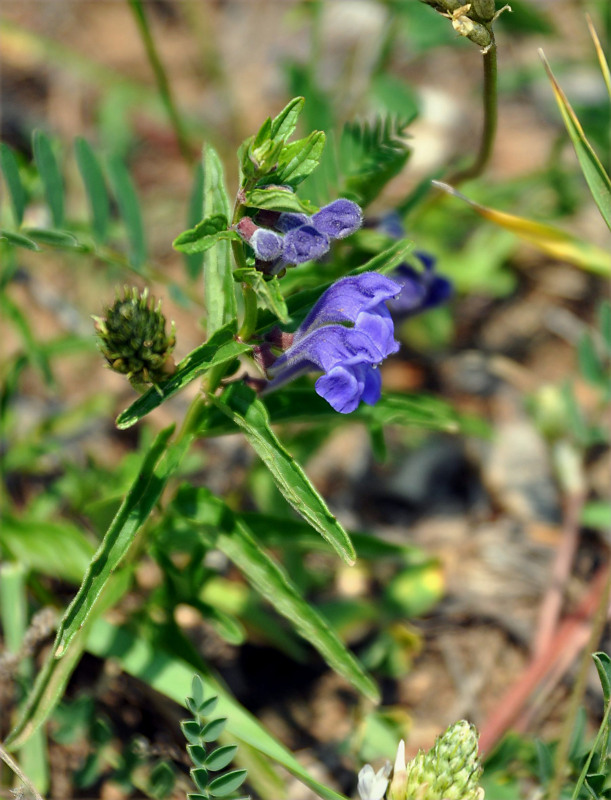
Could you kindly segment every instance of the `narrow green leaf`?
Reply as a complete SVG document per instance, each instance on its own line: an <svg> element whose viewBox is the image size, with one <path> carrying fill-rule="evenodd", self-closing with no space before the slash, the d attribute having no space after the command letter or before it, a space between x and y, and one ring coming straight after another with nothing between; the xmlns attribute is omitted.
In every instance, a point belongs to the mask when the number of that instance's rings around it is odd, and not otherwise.
<svg viewBox="0 0 611 800"><path fill-rule="evenodd" d="M204 285L206 312L206 323L208 337L228 323L236 318L237 312L235 293L235 285L231 273L230 247L229 242L220 241L216 247L205 253L203 262L204 266ZM212 146L206 143L203 149L202 161L204 177L202 218L222 215L230 220L231 212L229 200L225 186L224 170L218 155Z"/></svg>
<svg viewBox="0 0 611 800"><path fill-rule="evenodd" d="M22 232L38 243L60 248L65 249L85 249L73 234L67 232L48 229L28 228L24 228Z"/></svg>
<svg viewBox="0 0 611 800"><path fill-rule="evenodd" d="M88 651L101 658L107 659L112 658L128 673L144 681L157 691L183 705L190 689L193 672L193 666L155 647L124 628L119 628L102 619L98 619L92 627L87 642ZM283 766L325 800L346 800L343 796L312 778L287 749L279 742L251 715L233 697L211 674L205 674L206 685L219 696L219 713L228 718L227 731L233 737L251 746L257 751L267 756Z"/></svg>
<svg viewBox="0 0 611 800"><path fill-rule="evenodd" d="M292 99L278 115L272 120L270 133L271 138L285 140L289 138L295 130L298 120L303 108L305 101L304 97L297 97Z"/></svg>
<svg viewBox="0 0 611 800"><path fill-rule="evenodd" d="M21 234L12 231L8 231L4 229L0 229L0 239L4 239L11 244L19 247L33 251L39 251L42 249L33 240Z"/></svg>
<svg viewBox="0 0 611 800"><path fill-rule="evenodd" d="M578 343L577 350L579 367L582 375L591 384L605 388L608 384L608 375L600 359L591 336L588 332L584 332Z"/></svg>
<svg viewBox="0 0 611 800"><path fill-rule="evenodd" d="M597 312L598 322L598 326L607 350L611 356L611 303L607 298L601 302Z"/></svg>
<svg viewBox="0 0 611 800"><path fill-rule="evenodd" d="M102 169L98 160L93 150L87 141L81 137L77 137L74 144L77 163L85 188L92 216L92 227L98 241L102 242L106 240L110 215L110 202Z"/></svg>
<svg viewBox="0 0 611 800"><path fill-rule="evenodd" d="M49 139L43 131L37 129L33 134L33 149L34 159L43 183L46 199L50 209L55 228L61 228L64 220L64 192L62 176Z"/></svg>
<svg viewBox="0 0 611 800"><path fill-rule="evenodd" d="M205 758L205 766L211 771L218 771L226 767L233 759L238 749L237 745L226 745L216 749Z"/></svg>
<svg viewBox="0 0 611 800"><path fill-rule="evenodd" d="M611 100L611 71L601 44L591 18L589 14L586 14L586 18L591 37L595 47L600 67L610 100Z"/></svg>
<svg viewBox="0 0 611 800"><path fill-rule="evenodd" d="M33 333L27 316L12 300L4 291L0 296L0 308L5 319L11 322L21 337L24 349L29 361L39 370L47 385L53 386L55 382L47 353Z"/></svg>
<svg viewBox="0 0 611 800"><path fill-rule="evenodd" d="M242 384L235 383L227 389L219 399L211 398L217 407L238 425L251 445L268 468L277 486L289 504L311 524L348 564L354 563L355 555L349 536L334 516L330 512L323 499L310 482L301 468L283 447L271 429L267 412L264 406L251 389Z"/></svg>
<svg viewBox="0 0 611 800"><path fill-rule="evenodd" d="M241 241L238 232L227 229L228 223L226 216L222 214L217 214L205 219L193 228L182 233L173 242L174 249L187 254L202 253L208 250L222 240L230 240Z"/></svg>
<svg viewBox="0 0 611 800"><path fill-rule="evenodd" d="M26 204L26 193L21 180L17 161L11 148L6 144L2 142L0 145L0 164L10 194L16 225L21 226Z"/></svg>
<svg viewBox="0 0 611 800"><path fill-rule="evenodd" d="M206 742L212 742L217 740L222 733L226 726L227 722L227 718L220 718L211 721L204 726L202 732L202 739Z"/></svg>
<svg viewBox="0 0 611 800"><path fill-rule="evenodd" d="M282 294L281 285L277 276L273 276L270 280L266 280L262 273L254 268L241 268L234 270L234 279L245 283L253 288L259 302L260 306L268 310L282 323L288 323L289 317L286 302Z"/></svg>
<svg viewBox="0 0 611 800"><path fill-rule="evenodd" d="M105 592L111 579L135 540L136 535L154 508L167 481L177 468L190 443L189 436L168 448L168 442L173 430L173 426L159 433L145 457L136 479L108 529L88 568L78 592L62 617L53 647L31 693L23 713L7 740L13 748L19 747L51 714L61 695L60 691L67 681L79 658L89 621L102 606Z"/></svg>
<svg viewBox="0 0 611 800"><path fill-rule="evenodd" d="M246 206L283 212L294 212L310 214L318 210L308 202L301 199L289 189L285 189L274 186L269 188L256 189L246 192L244 203Z"/></svg>
<svg viewBox="0 0 611 800"><path fill-rule="evenodd" d="M193 228L201 220L203 213L204 176L202 164L200 160L195 167L187 217L187 224L189 228ZM203 265L203 255L200 253L194 253L190 255L185 254L184 259L188 275L191 280L195 280L202 275Z"/></svg>
<svg viewBox="0 0 611 800"><path fill-rule="evenodd" d="M541 49L539 52L552 85L555 97L574 148L583 173L595 201L608 227L611 228L611 181L587 139L580 123L565 94L558 84Z"/></svg>
<svg viewBox="0 0 611 800"><path fill-rule="evenodd" d="M281 153L277 171L271 176L275 184L288 184L295 187L316 169L320 162L324 148L326 138L324 132L316 131L306 138L297 141L287 146Z"/></svg>
<svg viewBox="0 0 611 800"><path fill-rule="evenodd" d="M222 365L235 359L250 350L250 346L235 340L235 322L226 325L215 333L210 340L191 352L178 364L175 372L168 380L156 386L152 387L117 417L116 423L118 428L123 429L129 428L144 416L160 405L167 399L183 388L194 379L214 367Z"/></svg>
<svg viewBox="0 0 611 800"><path fill-rule="evenodd" d="M603 652L597 652L592 655L596 667L603 692L605 706L609 704L611 700L611 659L607 653Z"/></svg>
<svg viewBox="0 0 611 800"><path fill-rule="evenodd" d="M140 270L146 261L147 255L143 224L139 201L133 181L121 157L117 155L112 155L108 162L109 175L114 193L125 228L129 243L130 261L135 270Z"/></svg>
<svg viewBox="0 0 611 800"><path fill-rule="evenodd" d="M247 770L242 769L229 772L212 780L207 788L210 794L216 797L224 797L235 791L245 780L247 776Z"/></svg>
<svg viewBox="0 0 611 800"><path fill-rule="evenodd" d="M202 680L199 675L194 675L193 678L191 688L191 695L197 708L200 707L204 700L204 685Z"/></svg>

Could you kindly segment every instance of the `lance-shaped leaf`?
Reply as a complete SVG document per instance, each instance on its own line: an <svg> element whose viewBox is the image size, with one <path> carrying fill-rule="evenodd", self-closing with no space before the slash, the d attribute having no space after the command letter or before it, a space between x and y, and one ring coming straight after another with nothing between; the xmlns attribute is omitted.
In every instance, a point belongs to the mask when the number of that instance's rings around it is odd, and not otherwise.
<svg viewBox="0 0 611 800"><path fill-rule="evenodd" d="M140 206L134 183L127 168L119 156L115 155L109 159L108 166L110 178L121 217L124 223L129 243L130 255L130 261L135 270L140 270L146 261L147 256L144 230Z"/></svg>
<svg viewBox="0 0 611 800"><path fill-rule="evenodd" d="M18 226L22 224L26 201L26 193L20 178L18 164L12 149L6 143L0 143L0 164L10 195L16 223Z"/></svg>
<svg viewBox="0 0 611 800"><path fill-rule="evenodd" d="M325 133L320 131L315 131L307 137L292 143L283 149L278 160L278 169L267 179L276 184L288 184L295 187L313 172L320 163L325 143Z"/></svg>
<svg viewBox="0 0 611 800"><path fill-rule="evenodd" d="M33 240L17 232L0 229L0 240L4 240L14 246L33 251L40 251L41 249Z"/></svg>
<svg viewBox="0 0 611 800"><path fill-rule="evenodd" d="M435 180L431 182L438 188L462 200L472 207L479 215L495 224L508 230L554 258L571 263L587 271L607 277L611 275L611 255L605 250L569 234L559 228L527 219L483 206L471 200L452 187L442 182Z"/></svg>
<svg viewBox="0 0 611 800"><path fill-rule="evenodd" d="M38 677L22 714L6 741L11 749L19 748L48 717L61 697L63 690L79 658L89 623L108 601L107 593L112 595L113 583L117 581L117 569L135 541L135 537L155 506L167 481L176 470L190 443L190 438L186 437L172 446L167 446L173 431L172 425L158 434L146 456L136 478L110 525L90 563L77 594L62 617L53 646ZM119 595L127 589L126 585L119 588Z"/></svg>
<svg viewBox="0 0 611 800"><path fill-rule="evenodd" d="M173 375L167 380L151 388L117 417L116 423L118 428L125 429L130 427L196 378L214 367L222 366L234 360L251 349L249 345L236 341L236 322L230 322L214 334L208 341L189 353L178 365Z"/></svg>
<svg viewBox="0 0 611 800"><path fill-rule="evenodd" d="M284 448L271 429L268 415L264 405L250 388L241 383L235 383L226 389L220 398L211 398L215 405L239 427L270 472L278 488L290 505L319 532L348 564L353 564L355 560L355 553L348 534L330 511L323 499L311 483L300 466Z"/></svg>
<svg viewBox="0 0 611 800"><path fill-rule="evenodd" d="M289 138L295 130L298 120L303 108L305 101L304 97L297 97L292 99L278 115L272 120L270 128L270 135L272 139L280 139L285 140Z"/></svg>
<svg viewBox="0 0 611 800"><path fill-rule="evenodd" d="M173 242L174 249L187 254L205 252L222 240L232 240L240 241L240 235L235 231L228 229L228 220L224 214L215 214L203 220L193 228L183 232Z"/></svg>
<svg viewBox="0 0 611 800"><path fill-rule="evenodd" d="M378 691L374 683L351 653L346 648L328 623L312 605L305 600L284 570L255 540L243 520L235 517L223 501L206 489L185 486L180 489L173 505L183 515L201 525L210 533L209 544L224 553L243 573L252 586L270 602L278 612L287 618L301 635L317 649L333 669L347 679L362 693L374 700L378 700Z"/></svg>
<svg viewBox="0 0 611 800"><path fill-rule="evenodd" d="M64 216L64 190L62 177L50 140L43 131L38 130L33 133L32 143L35 163L41 176L47 201L55 227L62 228Z"/></svg>
<svg viewBox="0 0 611 800"><path fill-rule="evenodd" d="M81 174L90 205L93 221L93 229L97 239L103 242L106 238L110 214L110 202L102 169L92 148L85 139L78 137L75 141L75 154L79 170Z"/></svg>
<svg viewBox="0 0 611 800"><path fill-rule="evenodd" d="M552 85L555 97L574 148L583 173L595 201L608 227L611 228L611 180L602 165L586 137L581 125L565 94L558 84L541 49L539 52Z"/></svg>

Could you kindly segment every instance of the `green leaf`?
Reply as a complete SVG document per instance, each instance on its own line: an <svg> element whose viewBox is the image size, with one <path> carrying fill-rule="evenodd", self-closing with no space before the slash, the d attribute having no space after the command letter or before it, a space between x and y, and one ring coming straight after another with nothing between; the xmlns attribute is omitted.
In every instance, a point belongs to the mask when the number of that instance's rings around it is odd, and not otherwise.
<svg viewBox="0 0 611 800"><path fill-rule="evenodd" d="M49 139L44 132L37 130L33 132L33 149L34 159L43 183L46 199L49 206L55 228L61 228L64 220L64 193L62 176Z"/></svg>
<svg viewBox="0 0 611 800"><path fill-rule="evenodd" d="M190 771L191 776L198 789L202 792L206 790L208 783L209 779L209 775L207 769L203 767L198 767Z"/></svg>
<svg viewBox="0 0 611 800"><path fill-rule="evenodd" d="M597 652L592 655L596 667L603 692L605 706L609 704L611 700L611 659L607 653L603 652Z"/></svg>
<svg viewBox="0 0 611 800"><path fill-rule="evenodd" d="M5 551L28 568L52 577L58 577L77 583L81 581L93 555L94 547L83 534L80 529L67 522L60 523L30 519L19 519L6 515L3 519L0 528L0 544Z"/></svg>
<svg viewBox="0 0 611 800"><path fill-rule="evenodd" d="M218 697L214 696L203 701L200 705L198 709L199 713L204 717L208 716L214 711L218 703Z"/></svg>
<svg viewBox="0 0 611 800"><path fill-rule="evenodd" d="M247 776L247 770L241 769L228 772L224 775L218 777L211 781L207 788L210 794L216 797L224 797L235 791L245 780Z"/></svg>
<svg viewBox="0 0 611 800"><path fill-rule="evenodd" d="M287 323L289 319L286 302L282 294L280 281L276 275L270 279L266 279L263 274L254 268L241 268L234 270L234 280L243 282L252 287L261 306L271 312L277 320L283 323Z"/></svg>
<svg viewBox="0 0 611 800"><path fill-rule="evenodd" d="M107 235L110 212L110 202L102 169L98 160L93 150L87 141L81 137L77 137L74 144L77 163L85 187L92 216L92 227L98 241L104 242Z"/></svg>
<svg viewBox="0 0 611 800"><path fill-rule="evenodd" d="M282 567L256 543L243 521L233 516L226 505L207 490L185 487L179 491L175 504L176 508L187 517L213 529L213 544L237 566L256 590L281 614L288 619L303 638L316 648L331 667L354 685L357 690L374 700L378 699L377 687L358 662L337 636L329 624L313 606L305 600Z"/></svg>
<svg viewBox="0 0 611 800"><path fill-rule="evenodd" d="M222 733L226 726L227 722L227 718L220 718L211 721L205 725L204 725L201 736L204 742L212 742L217 740Z"/></svg>
<svg viewBox="0 0 611 800"><path fill-rule="evenodd" d="M295 187L313 172L319 164L323 153L326 138L324 132L315 131L307 137L292 143L282 150L278 163L278 169L268 178L276 184L288 184Z"/></svg>
<svg viewBox="0 0 611 800"><path fill-rule="evenodd" d="M186 748L190 758L196 766L204 766L207 760L208 756L206 750L202 745L198 744L188 744Z"/></svg>
<svg viewBox="0 0 611 800"><path fill-rule="evenodd" d="M187 218L187 224L189 228L193 228L201 220L203 212L204 175L201 160L195 168ZM203 257L200 252L189 255L185 254L184 258L188 276L192 280L194 280L202 275L203 265Z"/></svg>
<svg viewBox="0 0 611 800"><path fill-rule="evenodd" d="M28 228L24 228L23 232L36 242L64 249L85 249L81 243L77 240L75 236L67 232L48 229Z"/></svg>
<svg viewBox="0 0 611 800"><path fill-rule="evenodd" d="M611 228L611 181L596 154L589 143L578 119L566 96L558 84L542 51L539 51L549 78L551 82L555 97L574 148L583 173L595 201L608 227Z"/></svg>
<svg viewBox="0 0 611 800"><path fill-rule="evenodd" d="M176 370L170 378L162 383L152 387L117 417L116 424L119 429L125 429L130 427L196 378L214 367L227 364L251 349L249 345L236 341L235 337L236 329L234 321L217 331L208 341L189 353L177 366Z"/></svg>
<svg viewBox="0 0 611 800"><path fill-rule="evenodd" d="M592 338L589 333L584 332L579 340L577 348L578 360L580 371L584 378L591 384L604 388L608 387L608 375L601 361Z"/></svg>
<svg viewBox="0 0 611 800"><path fill-rule="evenodd" d="M154 508L167 481L177 468L190 443L190 438L186 437L180 442L168 447L168 442L173 430L171 426L159 433L146 455L136 478L92 559L78 591L60 621L55 641L42 670L39 674L24 711L5 743L17 748L46 720L61 697L61 691L78 661L89 623L103 605L111 578L117 580L116 570L134 542L136 535Z"/></svg>
<svg viewBox="0 0 611 800"><path fill-rule="evenodd" d="M21 234L3 229L0 229L0 239L4 239L12 245L33 251L39 251L42 249L33 240Z"/></svg>
<svg viewBox="0 0 611 800"><path fill-rule="evenodd" d="M87 642L87 650L100 658L116 660L123 670L145 682L153 688L182 705L189 691L193 673L193 666L155 647L124 628L119 628L100 618L92 627ZM343 796L312 778L287 749L279 742L251 715L233 697L211 674L205 674L206 685L219 695L219 712L228 719L227 732L233 737L251 746L283 766L325 800L345 800Z"/></svg>
<svg viewBox="0 0 611 800"><path fill-rule="evenodd" d="M205 766L211 771L218 771L226 767L233 759L238 749L237 745L226 745L216 749L205 758Z"/></svg>
<svg viewBox="0 0 611 800"><path fill-rule="evenodd" d="M611 355L611 302L606 299L601 302L597 312L598 322L598 326L607 350Z"/></svg>
<svg viewBox="0 0 611 800"><path fill-rule="evenodd" d="M304 97L297 97L292 99L278 115L272 120L270 134L272 139L279 139L286 140L291 136L295 129L300 115L302 111L305 101Z"/></svg>
<svg viewBox="0 0 611 800"><path fill-rule="evenodd" d="M226 216L222 214L216 214L205 219L193 228L182 233L173 242L174 249L187 254L192 254L206 251L222 240L230 240L241 241L238 232L227 229L228 223Z"/></svg>
<svg viewBox="0 0 611 800"><path fill-rule="evenodd" d="M202 680L199 675L194 675L191 686L191 696L195 704L198 709L202 704L204 700L204 685Z"/></svg>
<svg viewBox="0 0 611 800"><path fill-rule="evenodd" d="M180 724L183 734L187 741L193 745L197 745L199 743L201 735L202 727L196 720L182 720Z"/></svg>
<svg viewBox="0 0 611 800"><path fill-rule="evenodd" d="M130 255L130 261L135 270L141 270L147 258L146 247L143 224L139 201L133 181L121 157L117 155L112 155L108 162L109 175L121 217L124 223L129 243Z"/></svg>
<svg viewBox="0 0 611 800"><path fill-rule="evenodd" d="M169 796L175 784L175 774L171 764L165 761L159 761L152 770L149 779L149 792L155 800L163 800Z"/></svg>
<svg viewBox="0 0 611 800"><path fill-rule="evenodd" d="M271 429L268 415L265 407L250 388L242 384L235 383L226 389L219 399L211 398L217 407L231 419L242 431L251 445L268 468L278 488L290 505L311 524L348 564L354 563L355 555L349 536L329 510L323 499L312 485L301 468L283 447Z"/></svg>
<svg viewBox="0 0 611 800"><path fill-rule="evenodd" d="M0 145L0 164L10 194L16 225L20 226L22 222L26 204L26 193L21 180L17 161L11 148L6 144L2 142Z"/></svg>
<svg viewBox="0 0 611 800"><path fill-rule="evenodd" d="M318 210L306 201L301 199L289 189L284 189L277 186L267 188L255 189L245 193L244 205L260 209L272 210L280 212L294 212L310 214Z"/></svg>
<svg viewBox="0 0 611 800"><path fill-rule="evenodd" d="M48 356L44 348L33 333L30 326L28 318L22 311L10 298L6 292L1 292L0 297L0 308L6 320L10 320L20 336L28 359L40 372L47 385L52 387L55 383Z"/></svg>
<svg viewBox="0 0 611 800"><path fill-rule="evenodd" d="M237 312L234 282L232 278L229 242L220 241L215 248L204 254L204 288L207 317L206 321L208 337L228 323L236 318ZM221 214L228 220L231 214L229 199L226 191L223 167L218 155L212 146L206 143L203 149L202 161L204 177L202 218L206 218Z"/></svg>

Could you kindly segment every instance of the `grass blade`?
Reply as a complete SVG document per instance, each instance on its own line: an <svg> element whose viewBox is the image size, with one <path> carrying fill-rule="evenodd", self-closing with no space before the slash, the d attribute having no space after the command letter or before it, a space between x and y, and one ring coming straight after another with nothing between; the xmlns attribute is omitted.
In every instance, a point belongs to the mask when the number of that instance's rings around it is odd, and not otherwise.
<svg viewBox="0 0 611 800"><path fill-rule="evenodd" d="M105 241L107 234L110 215L110 202L101 166L92 148L84 138L78 137L75 141L75 153L78 167L81 174L88 198L92 216L92 225L96 238L101 242Z"/></svg>
<svg viewBox="0 0 611 800"><path fill-rule="evenodd" d="M118 205L121 217L124 223L130 246L130 260L133 267L137 270L141 270L147 256L142 217L139 202L133 181L122 159L115 154L109 160L108 165L110 178Z"/></svg>
<svg viewBox="0 0 611 800"><path fill-rule="evenodd" d="M539 52L552 85L555 97L574 148L583 173L595 201L608 227L611 228L611 181L586 137L582 127L566 96L558 84L541 49Z"/></svg>
<svg viewBox="0 0 611 800"><path fill-rule="evenodd" d="M289 504L312 525L348 564L354 564L356 555L348 534L329 510L323 499L310 482L300 466L284 448L271 429L267 410L252 390L243 384L233 383L219 399L211 398L212 402L239 427L270 472L278 488Z"/></svg>
<svg viewBox="0 0 611 800"><path fill-rule="evenodd" d="M26 203L26 193L20 178L18 164L12 149L6 143L0 143L0 165L10 194L15 220L18 227L22 224Z"/></svg>
<svg viewBox="0 0 611 800"><path fill-rule="evenodd" d="M589 14L586 14L586 18L590 34L595 47L600 66L610 99L611 99L611 72L602 46Z"/></svg>
<svg viewBox="0 0 611 800"><path fill-rule="evenodd" d="M64 193L62 176L49 139L43 131L36 130L33 135L33 147L34 159L42 180L48 205L50 209L54 225L57 229L62 227L64 218Z"/></svg>

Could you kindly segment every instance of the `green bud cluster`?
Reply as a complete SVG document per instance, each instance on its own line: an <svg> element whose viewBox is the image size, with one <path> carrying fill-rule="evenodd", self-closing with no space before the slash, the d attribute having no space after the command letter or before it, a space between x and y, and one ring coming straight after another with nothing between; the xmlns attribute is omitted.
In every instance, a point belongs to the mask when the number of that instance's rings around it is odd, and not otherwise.
<svg viewBox="0 0 611 800"><path fill-rule="evenodd" d="M406 765L406 773L399 778L404 792L402 800L484 800L484 789L478 786L482 770L478 752L478 735L474 726L463 720L451 725L444 734L437 739L433 747L428 752L420 751L416 757Z"/></svg>
<svg viewBox="0 0 611 800"><path fill-rule="evenodd" d="M450 19L453 27L458 34L467 38L480 46L484 54L494 45L494 37L492 31L492 24L500 14L507 10L511 10L509 5L504 6L497 12L495 0L472 0L466 3L462 0L422 0L444 16Z"/></svg>
<svg viewBox="0 0 611 800"><path fill-rule="evenodd" d="M113 306L107 309L105 317L94 317L101 352L112 369L126 376L134 388L141 389L149 385L156 385L174 371L174 362L171 354L175 345L175 330L172 322L170 334L166 335L166 320L161 311L161 301L155 306L146 289L140 292L135 288L125 287L123 297L118 296Z"/></svg>

